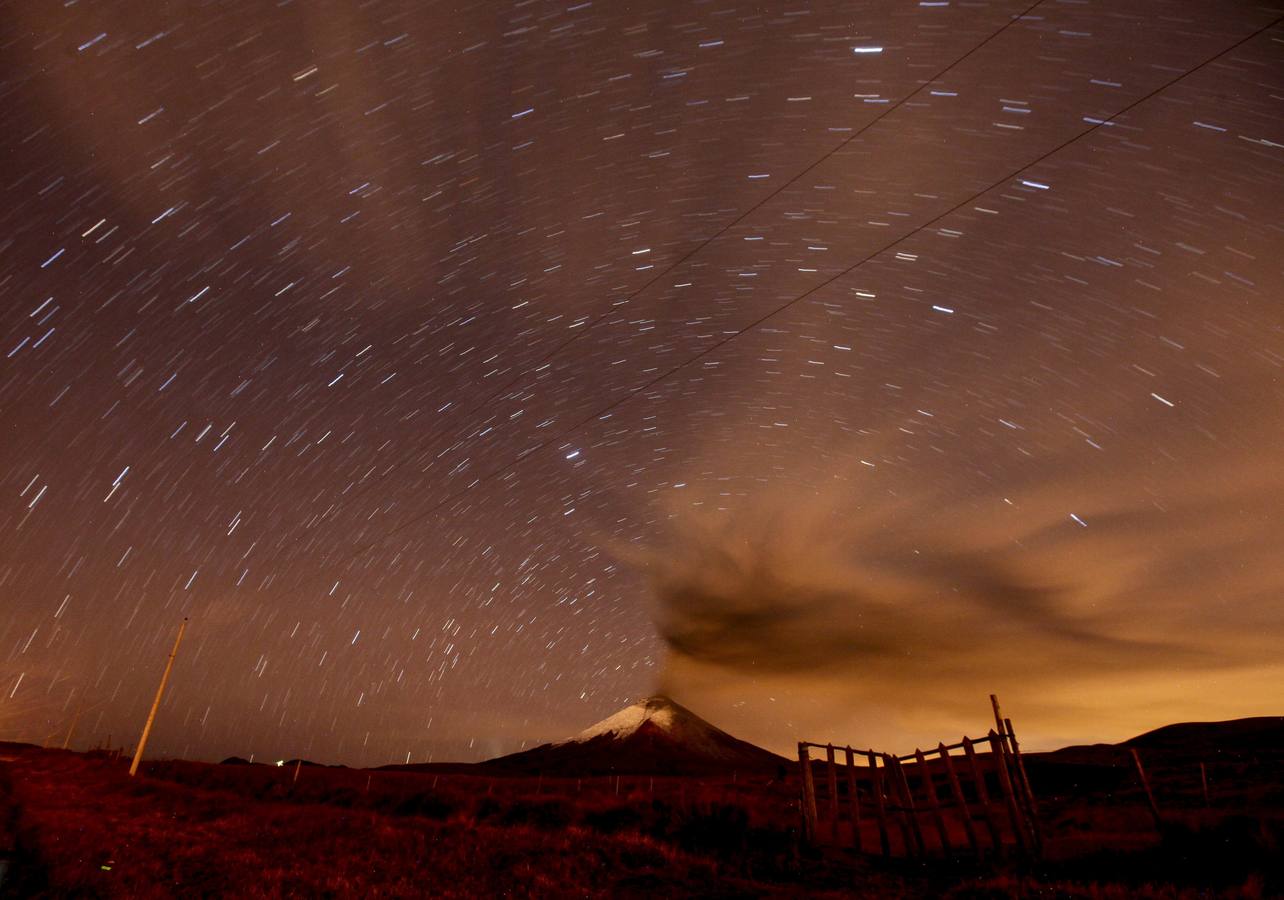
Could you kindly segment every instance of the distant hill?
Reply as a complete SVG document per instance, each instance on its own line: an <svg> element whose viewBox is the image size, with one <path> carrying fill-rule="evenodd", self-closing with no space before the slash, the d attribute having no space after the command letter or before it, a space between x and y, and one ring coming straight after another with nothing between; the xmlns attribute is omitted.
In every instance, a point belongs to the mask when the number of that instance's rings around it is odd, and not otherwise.
<svg viewBox="0 0 1284 900"><path fill-rule="evenodd" d="M1284 717L1255 717L1215 722L1197 722L1173 724L1150 731L1116 744L1074 745L1050 752L1026 754L1032 777L1047 783L1059 783L1067 778L1102 787L1108 770L1115 772L1113 776L1128 782L1132 777L1131 750L1136 750L1147 764L1186 766L1203 762L1207 763L1256 760L1259 764L1271 760L1284 761ZM1098 774L1090 775L1089 770L1097 770Z"/></svg>
<svg viewBox="0 0 1284 900"><path fill-rule="evenodd" d="M623 774L710 775L732 771L774 773L782 766L793 772L797 763L727 734L662 694L642 699L566 740L477 763L388 764L380 769L448 774L581 776ZM1024 754L1031 768L1045 778L1080 777L1069 770L1119 768L1121 777L1132 778L1131 749L1137 749L1144 758L1176 763L1239 759L1284 759L1284 716L1170 724L1115 744L1072 745L1058 750Z"/></svg>
<svg viewBox="0 0 1284 900"><path fill-rule="evenodd" d="M1211 766L1241 766L1246 763L1258 772L1284 764L1284 716L1262 716L1252 719L1232 719L1227 722L1187 722L1165 726L1118 743L1091 743L1040 754L1025 754L1026 766L1036 793L1075 795L1135 790L1136 774L1130 751L1136 750L1152 778L1171 778L1176 773L1198 773L1198 764L1205 763Z"/></svg>
<svg viewBox="0 0 1284 900"><path fill-rule="evenodd" d="M245 766L249 765L260 766L270 766L274 763L255 762L236 755L222 760L219 765L232 765ZM322 764L305 759L293 758L276 763L275 766L286 767L293 767L297 765L303 767L326 767ZM347 768L341 765L337 768Z"/></svg>
<svg viewBox="0 0 1284 900"><path fill-rule="evenodd" d="M654 696L640 700L569 739L479 763L475 769L503 774L589 775L630 774L696 775L740 771L776 771L779 766L787 766L791 761L725 733L666 696Z"/></svg>
<svg viewBox="0 0 1284 900"><path fill-rule="evenodd" d="M1220 751L1252 752L1256 751L1279 752L1279 748L1284 748L1284 716L1246 718L1216 722L1198 722L1173 724L1156 729L1125 741L1121 746L1130 748L1187 752Z"/></svg>

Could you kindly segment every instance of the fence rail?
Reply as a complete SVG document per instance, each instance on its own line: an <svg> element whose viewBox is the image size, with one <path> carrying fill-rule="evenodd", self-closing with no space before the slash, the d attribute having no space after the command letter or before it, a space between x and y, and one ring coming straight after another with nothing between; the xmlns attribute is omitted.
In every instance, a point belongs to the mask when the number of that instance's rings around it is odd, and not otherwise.
<svg viewBox="0 0 1284 900"><path fill-rule="evenodd" d="M1021 854L1038 856L1043 848L1037 808L1010 719L1002 718L996 696L991 695L997 728L978 740L964 736L960 741L902 755L809 741L798 741L803 835L808 842L851 846L859 852L872 852L874 833L883 856L952 855L968 851L976 856L1005 856L1010 848ZM811 749L824 750L824 758L811 759ZM816 768L821 768L823 790L819 790ZM987 744L988 753L977 753L977 746Z"/></svg>

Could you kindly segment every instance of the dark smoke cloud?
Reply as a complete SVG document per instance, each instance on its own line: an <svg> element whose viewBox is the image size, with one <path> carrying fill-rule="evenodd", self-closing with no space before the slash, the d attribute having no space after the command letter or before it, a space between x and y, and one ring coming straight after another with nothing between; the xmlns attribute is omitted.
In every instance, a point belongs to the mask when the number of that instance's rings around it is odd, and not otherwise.
<svg viewBox="0 0 1284 900"><path fill-rule="evenodd" d="M1267 561L1275 554L1284 499L1280 474L1253 451L1183 475L1180 496L1157 499L1143 464L1098 479L1050 459L1033 466L1024 486L976 488L966 495L926 480L912 492L854 488L855 480L818 472L799 475L792 487L716 511L712 496L670 511L667 539L647 549L620 552L649 575L656 625L669 651L661 678L662 688L740 727L746 736L781 750L805 733L868 745L874 737L898 745L947 737L954 729L983 730L991 691L1013 702L1036 745L1119 738L1177 719L1266 713L1273 701L1262 692L1277 664L1278 602L1284 579ZM774 706L763 699L769 695L789 699Z"/></svg>
<svg viewBox="0 0 1284 900"><path fill-rule="evenodd" d="M921 671L992 670L1004 657L1029 668L1028 650L1037 647L1042 663L1032 674L1050 676L1061 666L1105 667L1124 670L1181 661L1212 661L1209 653L1173 640L1121 637L1068 609L1076 586L1040 577L1007 551L950 547L939 538L914 544L885 538L864 548L844 537L842 523L822 520L815 511L763 509L728 522L679 520L671 544L648 559L657 606L657 628L675 655L746 672L816 672L836 669Z"/></svg>

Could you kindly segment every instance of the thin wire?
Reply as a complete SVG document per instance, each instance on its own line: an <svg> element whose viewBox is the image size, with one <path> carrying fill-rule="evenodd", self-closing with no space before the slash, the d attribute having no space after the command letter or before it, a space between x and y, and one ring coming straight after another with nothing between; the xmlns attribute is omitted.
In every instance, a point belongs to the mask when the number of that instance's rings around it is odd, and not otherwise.
<svg viewBox="0 0 1284 900"><path fill-rule="evenodd" d="M622 301L615 303L570 337L554 347L496 390L485 397L474 407L475 412L482 410L497 398L504 395L530 374L560 355L564 350L584 337L609 317L618 307L631 303L682 265L687 262L776 197L828 160L875 125L943 77L946 73L966 60L1006 31L1011 25L1024 19L1046 0L1037 0L1020 13L1011 17L997 30L923 82L910 93L883 109L880 113L819 158L741 213L714 233L663 269ZM421 449L402 458L393 468L398 467L428 450Z"/></svg>
<svg viewBox="0 0 1284 900"><path fill-rule="evenodd" d="M820 290L848 275L867 262L936 224L1005 182L1010 181L1085 137L1112 123L1119 117L1283 22L1281 16L1227 48L1173 78L1102 120L1094 123L1088 128L959 202L944 212L867 255L845 269L817 284L785 303L602 408L549 438L522 451L512 462L475 479L468 485L433 504L423 512L394 527L384 535L359 547L350 554L340 558L339 562L346 562L373 548L463 496L477 486L513 469L531 455L572 434L591 422L604 417L623 404L748 332L753 330Z"/></svg>

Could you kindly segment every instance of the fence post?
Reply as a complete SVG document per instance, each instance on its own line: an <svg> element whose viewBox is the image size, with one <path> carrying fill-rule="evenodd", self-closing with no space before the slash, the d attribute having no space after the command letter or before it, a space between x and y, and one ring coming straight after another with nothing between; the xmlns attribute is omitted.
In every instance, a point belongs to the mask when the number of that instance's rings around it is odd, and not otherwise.
<svg viewBox="0 0 1284 900"><path fill-rule="evenodd" d="M886 758L894 771L893 779L900 793L904 811L902 816L908 819L910 830L906 843L912 838L916 855L925 855L926 848L917 814L916 808L903 767L898 757L888 755Z"/></svg>
<svg viewBox="0 0 1284 900"><path fill-rule="evenodd" d="M858 852L862 852L863 848L861 829L861 820L855 771L854 751L850 746L845 748L846 758L846 778L849 797L849 814L851 822L854 849Z"/></svg>
<svg viewBox="0 0 1284 900"><path fill-rule="evenodd" d="M952 849L948 834L948 830L943 816L936 790L935 783L926 758L922 750L916 747L915 758L919 768L920 777L941 845L942 855L947 857Z"/></svg>
<svg viewBox="0 0 1284 900"><path fill-rule="evenodd" d="M1019 781L1026 808L1030 828L1036 854L1041 855L1043 842L1038 817L1038 807L1028 777L1015 733L1010 719L1005 717L1004 722L1014 764L1014 775Z"/></svg>
<svg viewBox="0 0 1284 900"><path fill-rule="evenodd" d="M836 762L834 746L830 743L826 746L827 760L827 786L829 794L828 814L830 826L831 838L837 845L839 837L839 805Z"/></svg>
<svg viewBox="0 0 1284 900"><path fill-rule="evenodd" d="M970 738L964 737L962 742L977 792L978 799L984 810L986 823L996 857L1001 858L1005 855L1004 847L1000 828L992 806L984 775L975 752L973 743Z"/></svg>
<svg viewBox="0 0 1284 900"><path fill-rule="evenodd" d="M1037 806L1024 764L1024 762L1010 718L1005 718L1004 722L1006 730L1006 735L1012 758L1015 763L1015 775L1019 778L1021 790L1024 794L1026 802L1031 812L1037 814Z"/></svg>
<svg viewBox="0 0 1284 900"><path fill-rule="evenodd" d="M809 842L815 840L817 814L812 770L808 745L804 742L799 742L798 749L801 789L801 810L803 821L803 835L805 840Z"/></svg>
<svg viewBox="0 0 1284 900"><path fill-rule="evenodd" d="M1162 832L1162 819L1150 786L1149 780L1143 767L1138 752L1134 747L1129 749L1142 785L1157 831Z"/></svg>
<svg viewBox="0 0 1284 900"><path fill-rule="evenodd" d="M1007 758L1006 741L992 729L988 736L996 765L1000 789L1005 801L1018 847L1024 852L1027 843L1023 818L1014 793Z"/></svg>
<svg viewBox="0 0 1284 900"><path fill-rule="evenodd" d="M999 702L995 694L989 694L996 725L996 730L1000 736L1005 735L1005 730L1000 708Z"/></svg>
<svg viewBox="0 0 1284 900"><path fill-rule="evenodd" d="M938 754L942 760L947 776L953 798L958 808L971 849L976 856L980 857L980 846L968 806L950 756L943 742L938 744Z"/></svg>
<svg viewBox="0 0 1284 900"><path fill-rule="evenodd" d="M884 786L884 772L880 771L877 765L878 758L873 750L868 750L867 756L872 778L872 788L879 831L881 849L884 857L891 857L891 850L888 823L885 805Z"/></svg>
<svg viewBox="0 0 1284 900"><path fill-rule="evenodd" d="M1005 760L1010 770L1010 784L1019 803L1027 807L1031 817L1028 823L1036 841L1038 841L1038 829L1035 819L1037 810L1020 755L1014 732L1011 725L1011 720L1002 716L999 702L995 694L991 694L990 698L999 736L1002 740Z"/></svg>

